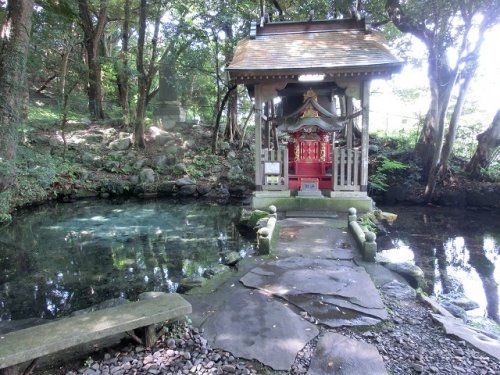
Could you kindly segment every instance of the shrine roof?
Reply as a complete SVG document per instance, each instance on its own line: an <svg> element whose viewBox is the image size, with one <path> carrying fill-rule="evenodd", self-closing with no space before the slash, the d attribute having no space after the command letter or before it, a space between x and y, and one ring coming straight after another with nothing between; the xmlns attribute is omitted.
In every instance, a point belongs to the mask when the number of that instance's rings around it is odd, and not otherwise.
<svg viewBox="0 0 500 375"><path fill-rule="evenodd" d="M261 27L253 25L250 37L240 41L236 48L233 59L227 68L231 80L244 83L254 80L261 80L281 78L296 78L301 74L324 74L330 76L378 75L387 76L399 70L402 65L402 61L395 57L384 43L384 40L380 34L366 30L365 20L346 19L342 20L299 22L286 22L268 23Z"/></svg>

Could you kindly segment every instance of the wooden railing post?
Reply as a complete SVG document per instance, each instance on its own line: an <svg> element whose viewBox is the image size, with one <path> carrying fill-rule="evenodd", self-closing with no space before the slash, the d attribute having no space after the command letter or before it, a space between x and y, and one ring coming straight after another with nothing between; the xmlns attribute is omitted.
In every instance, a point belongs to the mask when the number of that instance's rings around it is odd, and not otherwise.
<svg viewBox="0 0 500 375"><path fill-rule="evenodd" d="M367 191L368 179L368 164L369 130L369 106L370 84L370 80L362 81L362 95L361 99L362 113L362 121L361 154L361 191Z"/></svg>
<svg viewBox="0 0 500 375"><path fill-rule="evenodd" d="M261 161L262 157L261 153L262 149L262 107L261 90L260 85L256 85L255 88L255 167L255 180L256 190L262 190L262 183L263 177L261 169Z"/></svg>

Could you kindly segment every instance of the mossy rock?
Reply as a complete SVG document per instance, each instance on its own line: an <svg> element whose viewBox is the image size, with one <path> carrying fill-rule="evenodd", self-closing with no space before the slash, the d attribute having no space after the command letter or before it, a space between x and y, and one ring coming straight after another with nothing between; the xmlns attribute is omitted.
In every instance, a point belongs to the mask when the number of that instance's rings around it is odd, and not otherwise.
<svg viewBox="0 0 500 375"><path fill-rule="evenodd" d="M230 269L227 265L221 264L217 264L215 265L210 267L205 270L203 274L204 277L209 279L217 275L221 274L230 270Z"/></svg>
<svg viewBox="0 0 500 375"><path fill-rule="evenodd" d="M240 216L239 225L240 225L249 229L253 230L257 225L257 224L261 219L268 218L269 214L266 212L261 210L257 210L249 211L243 210Z"/></svg>
<svg viewBox="0 0 500 375"><path fill-rule="evenodd" d="M223 258L223 263L228 266L234 266L242 259L241 255L237 252L235 251L234 251L227 253Z"/></svg>
<svg viewBox="0 0 500 375"><path fill-rule="evenodd" d="M198 275L192 275L192 276L181 279L177 290L180 293L184 293L194 288L200 287L204 285L206 281L206 279Z"/></svg>

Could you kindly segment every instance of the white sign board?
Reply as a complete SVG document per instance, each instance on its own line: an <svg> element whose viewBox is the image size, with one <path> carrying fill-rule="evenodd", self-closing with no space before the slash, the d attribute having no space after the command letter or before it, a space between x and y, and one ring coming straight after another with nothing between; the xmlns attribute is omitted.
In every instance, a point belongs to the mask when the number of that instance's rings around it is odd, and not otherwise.
<svg viewBox="0 0 500 375"><path fill-rule="evenodd" d="M280 175L280 162L265 162L264 165L264 174L269 175Z"/></svg>

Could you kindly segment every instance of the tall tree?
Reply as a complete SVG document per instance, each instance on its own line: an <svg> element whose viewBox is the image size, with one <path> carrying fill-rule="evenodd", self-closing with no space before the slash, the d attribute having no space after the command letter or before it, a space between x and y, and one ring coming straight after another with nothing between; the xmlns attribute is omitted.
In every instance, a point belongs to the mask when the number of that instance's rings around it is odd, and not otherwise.
<svg viewBox="0 0 500 375"><path fill-rule="evenodd" d="M86 51L86 60L88 67L88 74L87 93L88 97L90 114L93 119L104 119L102 82L102 73L99 58L99 44L103 35L107 20L107 15L108 7L107 0L100 0L99 12L95 18L92 12L88 0L78 0L79 18L81 27L84 33L84 43Z"/></svg>
<svg viewBox="0 0 500 375"><path fill-rule="evenodd" d="M136 111L134 138L134 142L137 147L145 148L144 131L144 123L147 105L151 97L150 91L154 77L158 71L158 38L162 13L162 0L157 0L155 3L156 5L154 21L154 26L152 38L150 44L151 54L147 66L145 60L145 46L147 26L148 4L148 0L141 0L139 14L139 24L137 48L136 65L138 76L138 95Z"/></svg>
<svg viewBox="0 0 500 375"><path fill-rule="evenodd" d="M466 76L473 76L479 55L479 50L482 39L482 34L499 20L500 4L493 0L436 0L414 1L386 0L386 10L392 23L402 32L412 34L423 42L427 48L428 72L431 100L417 147L416 151L423 163L427 182L425 194L428 201L432 197L438 175L440 163L445 166L449 155L443 160L443 148L446 131L446 121L452 93L457 84L461 85L461 94L455 104L456 110L453 119L457 123L470 78ZM457 61L453 64L448 57L451 50L456 50L458 57ZM450 153L454 136L452 132L449 138ZM475 32L479 32L480 38L472 37ZM481 17L480 26L476 25ZM454 131L452 122L450 131Z"/></svg>
<svg viewBox="0 0 500 375"><path fill-rule="evenodd" d="M130 73L128 63L130 28L130 0L125 0L124 5L124 13L121 31L121 47L120 58L117 62L117 80L118 92L122 113L123 123L125 127L128 127L130 122L129 93L129 81Z"/></svg>
<svg viewBox="0 0 500 375"><path fill-rule="evenodd" d="M22 116L21 111L26 89L26 65L29 47L32 15L34 0L7 0L7 12L1 24L0 37L0 193L12 185L14 175L10 162L15 158L18 140L18 130Z"/></svg>

